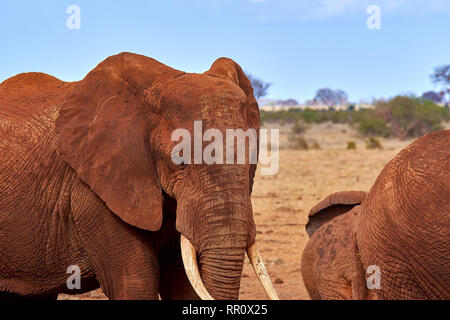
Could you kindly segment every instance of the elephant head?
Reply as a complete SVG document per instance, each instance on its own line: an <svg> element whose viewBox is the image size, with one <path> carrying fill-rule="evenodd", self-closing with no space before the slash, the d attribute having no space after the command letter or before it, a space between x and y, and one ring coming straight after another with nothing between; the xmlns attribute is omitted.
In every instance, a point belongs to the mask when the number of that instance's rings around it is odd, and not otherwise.
<svg viewBox="0 0 450 320"><path fill-rule="evenodd" d="M204 130L214 128L225 135L227 129L259 129L260 124L258 107L249 81L239 66L231 59L219 58L205 74L191 74L178 71L147 57L128 53L123 53L106 59L77 84L63 105L56 126L60 136L59 149L64 160L75 170L78 175L106 204L111 211L130 225L149 231L156 231L161 228L163 216L163 195L176 200L176 228L181 234L182 255L187 276L200 298L233 299L238 297L241 275L246 251L270 297L276 296L255 244L255 228L250 198L256 164L237 164L173 163L171 155L177 142L170 138L175 129L184 128L194 136L194 121L201 121Z"/></svg>

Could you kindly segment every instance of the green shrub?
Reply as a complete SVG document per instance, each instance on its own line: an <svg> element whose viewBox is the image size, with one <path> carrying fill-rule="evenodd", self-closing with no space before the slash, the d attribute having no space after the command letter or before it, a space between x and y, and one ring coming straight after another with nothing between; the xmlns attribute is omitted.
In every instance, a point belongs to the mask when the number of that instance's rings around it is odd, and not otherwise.
<svg viewBox="0 0 450 320"><path fill-rule="evenodd" d="M376 114L383 118L389 126L391 132L401 140L408 138L418 137L430 132L440 130L442 129L442 122L445 117L445 111L430 100L404 96L398 96L386 102L380 103L376 106Z"/></svg>
<svg viewBox="0 0 450 320"><path fill-rule="evenodd" d="M383 118L373 115L373 113L367 113L360 121L357 128L360 133L364 136L376 136L387 137L392 133L386 122Z"/></svg>
<svg viewBox="0 0 450 320"><path fill-rule="evenodd" d="M426 100L419 104L416 111L417 124L411 129L411 131L408 136L413 137L419 137L433 131L443 130L442 121L446 120L446 116L445 108L440 107L436 105L431 100Z"/></svg>
<svg viewBox="0 0 450 320"><path fill-rule="evenodd" d="M317 110L313 110L309 108L305 108L299 115L299 116L304 122L309 123L319 123L323 121L323 115Z"/></svg>

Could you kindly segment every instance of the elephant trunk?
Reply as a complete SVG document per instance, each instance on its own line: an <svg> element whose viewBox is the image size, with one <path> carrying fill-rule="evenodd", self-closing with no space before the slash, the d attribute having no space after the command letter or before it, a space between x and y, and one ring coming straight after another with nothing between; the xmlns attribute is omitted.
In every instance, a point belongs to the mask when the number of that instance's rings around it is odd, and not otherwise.
<svg viewBox="0 0 450 320"><path fill-rule="evenodd" d="M202 300L214 300L206 288L201 278L197 262L197 255L194 247L187 238L182 235L181 238L181 245L182 257L187 276L194 289ZM274 288L263 262L262 258L256 245L256 242L247 250L247 254L257 276L265 290L271 300L280 300Z"/></svg>
<svg viewBox="0 0 450 320"><path fill-rule="evenodd" d="M198 250L198 260L200 273L206 288L213 298L218 299L237 299L239 295L239 291L242 272L246 249L250 240L250 229L254 228L251 216L251 208L241 198L239 202L232 201L219 203L215 203L203 214L202 218L204 222L200 224L202 238Z"/></svg>
<svg viewBox="0 0 450 320"><path fill-rule="evenodd" d="M235 248L231 249L213 249L202 255L199 260L200 268L200 272L206 288L213 298L222 300L229 299L238 299L245 252L245 250L241 248Z"/></svg>
<svg viewBox="0 0 450 320"><path fill-rule="evenodd" d="M251 211L251 206L249 196L246 203L242 198L238 202L218 203L214 201L214 205L207 206L210 210L204 210L198 232L202 236L197 243L196 249L182 234L181 241L182 254L187 276L200 298L205 299L238 299L240 284L245 254L247 253L257 275L266 291L271 299L278 299L260 255L254 242L254 226Z"/></svg>

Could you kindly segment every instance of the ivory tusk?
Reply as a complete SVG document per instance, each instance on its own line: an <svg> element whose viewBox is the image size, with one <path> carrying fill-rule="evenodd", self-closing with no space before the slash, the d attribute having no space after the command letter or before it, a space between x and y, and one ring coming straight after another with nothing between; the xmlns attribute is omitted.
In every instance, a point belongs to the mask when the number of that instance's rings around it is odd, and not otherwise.
<svg viewBox="0 0 450 320"><path fill-rule="evenodd" d="M183 235L181 235L181 251L184 268L187 276L192 286L199 297L203 300L214 300L205 287L201 279L197 263L196 254L195 249L191 242Z"/></svg>
<svg viewBox="0 0 450 320"><path fill-rule="evenodd" d="M271 300L280 300L271 281L264 264L261 256L257 248L256 243L255 243L247 250L247 254L249 259L258 278L266 292Z"/></svg>

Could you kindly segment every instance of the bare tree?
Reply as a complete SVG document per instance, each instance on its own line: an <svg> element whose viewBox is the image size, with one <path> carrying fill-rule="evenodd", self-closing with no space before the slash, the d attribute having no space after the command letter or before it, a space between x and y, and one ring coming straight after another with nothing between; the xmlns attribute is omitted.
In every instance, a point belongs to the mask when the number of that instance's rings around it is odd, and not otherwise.
<svg viewBox="0 0 450 320"><path fill-rule="evenodd" d="M288 99L284 101L283 100L283 105L288 106L298 106L299 104L297 100L293 99Z"/></svg>
<svg viewBox="0 0 450 320"><path fill-rule="evenodd" d="M322 88L317 91L315 96L313 100L328 106L328 107L332 107L340 104L344 104L347 103L348 99L348 95L342 90L334 90L327 88Z"/></svg>
<svg viewBox="0 0 450 320"><path fill-rule="evenodd" d="M440 103L442 102L444 97L443 98L443 93L439 92L432 91L428 91L424 93L423 93L422 97L423 99L427 99L432 101L436 103Z"/></svg>
<svg viewBox="0 0 450 320"><path fill-rule="evenodd" d="M253 88L254 92L253 92L256 99L260 99L262 97L266 96L268 90L272 83L268 83L263 81L248 73L246 73L246 75L249 80L250 81Z"/></svg>
<svg viewBox="0 0 450 320"><path fill-rule="evenodd" d="M348 101L348 95L345 91L341 90L336 90L336 95L338 102L338 104L342 105L347 103Z"/></svg>
<svg viewBox="0 0 450 320"><path fill-rule="evenodd" d="M436 84L440 84L442 87L442 95L448 94L450 97L450 64L441 66L435 68L434 72L431 76L432 82Z"/></svg>

